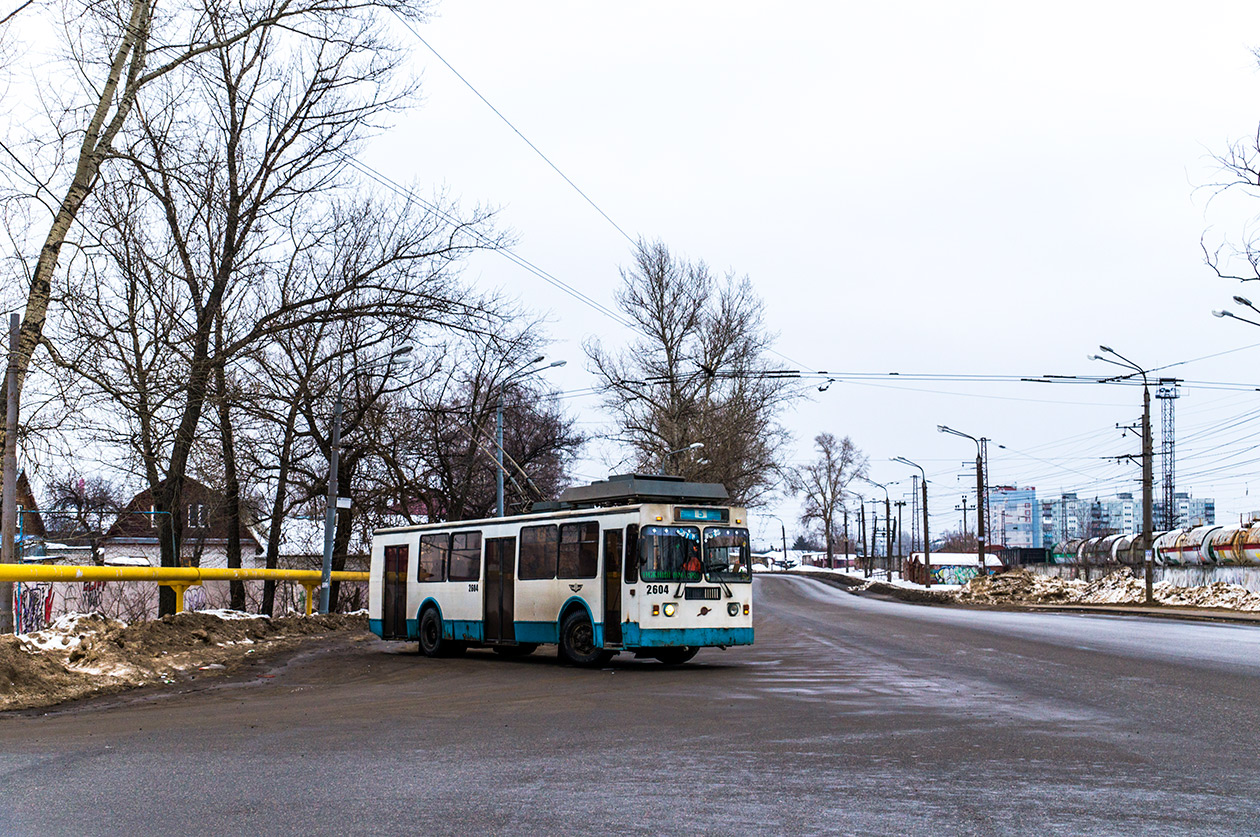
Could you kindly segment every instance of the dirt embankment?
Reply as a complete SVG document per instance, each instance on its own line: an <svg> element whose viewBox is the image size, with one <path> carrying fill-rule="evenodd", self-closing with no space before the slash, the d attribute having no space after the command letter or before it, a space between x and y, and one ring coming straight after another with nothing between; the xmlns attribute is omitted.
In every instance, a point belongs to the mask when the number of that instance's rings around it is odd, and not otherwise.
<svg viewBox="0 0 1260 837"><path fill-rule="evenodd" d="M365 615L291 616L272 619L225 611L183 613L129 625L97 614L70 614L58 620L49 629L26 635L0 637L0 710L24 709L51 705L93 695L106 694L155 683L172 683L189 676L232 672L260 657L291 647L304 639L338 633L367 633Z"/></svg>

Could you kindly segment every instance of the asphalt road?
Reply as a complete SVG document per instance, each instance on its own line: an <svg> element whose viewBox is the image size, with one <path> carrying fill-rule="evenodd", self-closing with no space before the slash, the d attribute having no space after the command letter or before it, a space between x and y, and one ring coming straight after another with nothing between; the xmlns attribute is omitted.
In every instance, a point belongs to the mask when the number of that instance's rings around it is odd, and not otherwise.
<svg viewBox="0 0 1260 837"><path fill-rule="evenodd" d="M75 705L55 712L0 715L0 833L7 834L787 834L1260 834L1260 767L1256 713L1260 692L1260 628L1105 616L964 611L858 598L806 578L770 577L756 580L756 646L704 652L681 670L620 658L602 671L557 666L554 653L508 662L483 651L447 661L421 658L413 647L367 639L314 650L239 678L187 684L177 693L147 692Z"/></svg>

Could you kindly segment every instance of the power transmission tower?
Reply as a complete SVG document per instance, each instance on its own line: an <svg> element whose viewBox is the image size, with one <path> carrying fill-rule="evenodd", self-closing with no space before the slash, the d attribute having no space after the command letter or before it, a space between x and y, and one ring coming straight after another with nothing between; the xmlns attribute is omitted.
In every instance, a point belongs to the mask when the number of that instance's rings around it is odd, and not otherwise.
<svg viewBox="0 0 1260 837"><path fill-rule="evenodd" d="M1168 530L1176 528L1178 524L1178 517L1175 496L1175 402L1179 395L1177 385L1180 379L1170 378L1160 378L1155 396L1161 400L1161 413L1162 419L1161 432L1162 500L1157 528Z"/></svg>

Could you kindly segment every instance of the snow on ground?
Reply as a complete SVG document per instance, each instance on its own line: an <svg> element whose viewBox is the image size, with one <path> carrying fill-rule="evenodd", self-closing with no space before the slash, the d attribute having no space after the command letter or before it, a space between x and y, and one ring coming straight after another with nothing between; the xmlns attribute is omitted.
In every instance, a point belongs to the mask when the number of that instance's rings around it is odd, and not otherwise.
<svg viewBox="0 0 1260 837"><path fill-rule="evenodd" d="M155 682L172 683L208 670L230 672L268 652L289 647L306 637L323 636L339 632L368 639L366 617L345 615L287 617L275 619L232 611L185 612L155 620L127 624L97 614L67 614L43 631L17 636L0 636L0 710L46 706L95 694L111 693Z"/></svg>

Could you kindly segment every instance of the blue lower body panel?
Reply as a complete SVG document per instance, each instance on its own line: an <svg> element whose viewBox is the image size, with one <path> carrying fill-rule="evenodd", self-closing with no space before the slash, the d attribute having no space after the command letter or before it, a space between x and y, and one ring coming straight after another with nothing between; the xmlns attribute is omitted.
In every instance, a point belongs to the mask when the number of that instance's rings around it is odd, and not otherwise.
<svg viewBox="0 0 1260 837"><path fill-rule="evenodd" d="M484 638L484 623L479 620L443 620L443 638L456 641L481 642Z"/></svg>
<svg viewBox="0 0 1260 837"><path fill-rule="evenodd" d="M554 644L559 642L557 623L553 622L526 622L518 621L513 623L516 642L523 643Z"/></svg>
<svg viewBox="0 0 1260 837"><path fill-rule="evenodd" d="M369 631L379 637L385 638L384 629L384 621L380 619L369 619ZM418 640L418 621L414 619L408 619L406 622L406 630L407 634L405 639ZM390 636L389 639L404 639L404 637Z"/></svg>
<svg viewBox="0 0 1260 837"><path fill-rule="evenodd" d="M625 648L640 648L690 646L706 647L719 646L752 645L754 640L754 628L695 628L641 629L637 623L623 623L622 628Z"/></svg>

